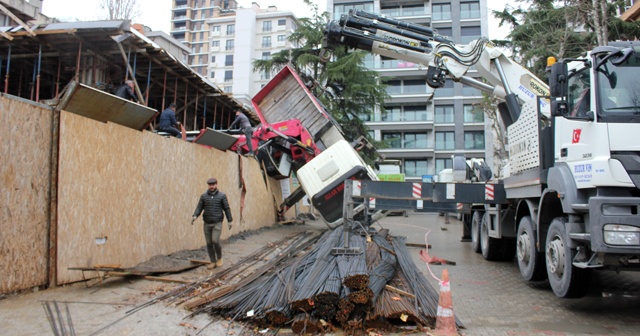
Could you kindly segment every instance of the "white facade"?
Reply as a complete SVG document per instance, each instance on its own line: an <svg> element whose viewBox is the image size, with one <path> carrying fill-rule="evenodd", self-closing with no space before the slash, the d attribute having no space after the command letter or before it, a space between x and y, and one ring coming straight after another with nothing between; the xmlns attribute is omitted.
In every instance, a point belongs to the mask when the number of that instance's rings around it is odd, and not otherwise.
<svg viewBox="0 0 640 336"><path fill-rule="evenodd" d="M296 27L296 19L292 11L278 11L274 6L264 10L254 4L252 8L238 8L235 16L231 16L207 19L207 23L212 30L210 37L209 70L207 76L226 92L232 93L234 97L243 103L250 105L250 100L271 78L273 74L254 72L253 67L254 60L270 58L272 54L291 47L291 43L286 40Z"/></svg>

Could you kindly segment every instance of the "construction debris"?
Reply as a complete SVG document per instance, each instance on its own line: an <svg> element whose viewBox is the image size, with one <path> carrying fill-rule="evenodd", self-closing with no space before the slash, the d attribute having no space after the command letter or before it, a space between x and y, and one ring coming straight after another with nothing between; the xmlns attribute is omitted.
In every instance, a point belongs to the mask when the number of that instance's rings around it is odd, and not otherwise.
<svg viewBox="0 0 640 336"><path fill-rule="evenodd" d="M367 237L355 234L349 236L349 246L361 248L362 254L332 255L332 248L344 246L342 226L321 235L314 235L308 232L289 237L263 248L232 266L207 278L179 288L157 299L193 310L191 316L204 313L252 324L259 328L275 329L289 327L296 334L329 332L339 328L350 334L360 334L370 329L390 331L402 327L416 327L422 330L434 329L438 304L438 293L418 270L412 261L406 246L405 238L388 236L386 231Z"/></svg>

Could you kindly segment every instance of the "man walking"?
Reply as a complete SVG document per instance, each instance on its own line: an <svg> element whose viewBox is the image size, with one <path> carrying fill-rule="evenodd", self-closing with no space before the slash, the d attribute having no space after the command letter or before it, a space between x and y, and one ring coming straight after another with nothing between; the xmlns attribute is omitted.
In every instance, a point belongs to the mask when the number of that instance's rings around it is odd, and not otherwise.
<svg viewBox="0 0 640 336"><path fill-rule="evenodd" d="M117 90L115 94L115 95L124 99L129 100L134 102L138 102L138 98L137 97L134 93L134 84L132 80L126 80L124 85L120 86Z"/></svg>
<svg viewBox="0 0 640 336"><path fill-rule="evenodd" d="M167 108L161 113L158 124L158 131L166 132L178 138L182 138L182 132L176 128L180 125L179 124L176 119L175 115L176 105L175 103L171 103L168 108Z"/></svg>
<svg viewBox="0 0 640 336"><path fill-rule="evenodd" d="M236 110L236 117L232 123L229 127L229 129L233 128L237 124L239 125L245 136L247 145L249 150L248 155L250 156L254 155L251 139L252 139L252 128L249 120L247 116L243 114L240 110Z"/></svg>
<svg viewBox="0 0 640 336"><path fill-rule="evenodd" d="M208 190L200 196L199 201L192 218L192 225L200 214L204 211L203 217L204 225L204 233L207 246L207 250L212 264L208 267L221 267L223 263L220 239L222 228L222 223L224 218L223 211L227 218L228 224L228 229L231 230L233 221L230 209L226 195L217 189L217 181L214 177L207 180Z"/></svg>

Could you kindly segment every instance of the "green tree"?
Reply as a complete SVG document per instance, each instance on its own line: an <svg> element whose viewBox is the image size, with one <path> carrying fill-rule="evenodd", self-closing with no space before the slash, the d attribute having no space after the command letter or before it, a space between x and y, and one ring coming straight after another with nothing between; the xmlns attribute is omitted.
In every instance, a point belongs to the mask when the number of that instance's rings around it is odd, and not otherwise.
<svg viewBox="0 0 640 336"><path fill-rule="evenodd" d="M321 44L324 36L323 31L330 18L329 13L319 13L317 5L305 0L306 4L311 7L314 14L311 18L299 18L298 27L287 39L296 47L289 50L285 50L272 54L270 59L253 61L253 67L255 72L271 72L278 71L286 65L290 66L303 77L307 85L315 96L319 98L327 110L341 126L347 140L353 141L360 136L366 136L370 141L375 142L368 135L368 128L360 117L371 114L376 105L381 105L388 96L383 81L376 72L368 69L364 65L364 58L367 53L363 51L348 52L344 47L334 50L334 61L324 63L321 58Z"/></svg>
<svg viewBox="0 0 640 336"><path fill-rule="evenodd" d="M505 25L511 27L511 32L505 41L493 41L497 44L509 47L516 58L523 64L529 67L541 79L546 79L546 58L551 55L560 59L581 56L598 45L606 45L610 40L633 39L640 36L640 25L635 22L624 22L616 17L616 9L622 5L622 1L618 1L609 3L603 0L566 0L562 1L540 0L529 1L517 0L515 1L528 4L527 8L520 7L515 8L508 6L502 11L494 11L493 15L500 20L500 26Z"/></svg>

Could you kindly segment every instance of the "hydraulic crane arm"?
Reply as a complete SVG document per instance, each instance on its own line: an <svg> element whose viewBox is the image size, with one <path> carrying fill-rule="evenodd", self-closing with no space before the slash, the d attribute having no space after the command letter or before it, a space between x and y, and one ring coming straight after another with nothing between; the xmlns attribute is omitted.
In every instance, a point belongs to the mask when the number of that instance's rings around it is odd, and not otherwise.
<svg viewBox="0 0 640 336"><path fill-rule="evenodd" d="M523 67L506 56L486 38L481 38L466 45L457 45L428 27L393 19L380 15L352 10L338 21L331 21L327 24L321 57L327 61L330 56L329 50L341 45L351 48L366 50L383 56L420 64L427 66L426 83L433 88L442 87L447 77L486 92L505 101L509 112L504 121L507 125L516 120L520 113L520 106L529 101L534 101L537 96L549 96L548 86ZM488 84L466 75L471 67L475 67L479 76L485 79Z"/></svg>

